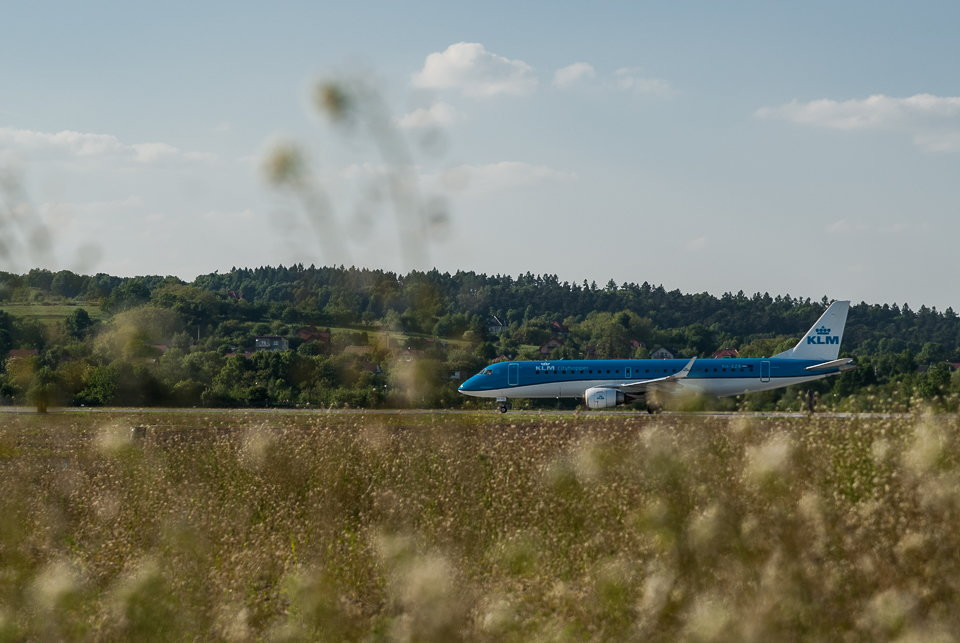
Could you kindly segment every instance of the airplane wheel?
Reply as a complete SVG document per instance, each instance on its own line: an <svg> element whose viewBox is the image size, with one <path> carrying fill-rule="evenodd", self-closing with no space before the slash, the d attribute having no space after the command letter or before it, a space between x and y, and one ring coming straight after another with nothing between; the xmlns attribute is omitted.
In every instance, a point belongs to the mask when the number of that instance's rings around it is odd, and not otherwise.
<svg viewBox="0 0 960 643"><path fill-rule="evenodd" d="M499 404L497 408L498 412L502 414L507 412L508 408L509 407L505 404Z"/></svg>
<svg viewBox="0 0 960 643"><path fill-rule="evenodd" d="M662 412L662 406L655 404L647 404L647 410L648 414L658 414Z"/></svg>

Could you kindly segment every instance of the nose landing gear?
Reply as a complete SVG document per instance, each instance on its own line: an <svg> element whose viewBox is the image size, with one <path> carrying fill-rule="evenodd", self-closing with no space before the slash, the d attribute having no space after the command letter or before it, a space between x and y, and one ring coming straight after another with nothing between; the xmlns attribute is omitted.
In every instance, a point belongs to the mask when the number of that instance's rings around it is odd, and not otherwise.
<svg viewBox="0 0 960 643"><path fill-rule="evenodd" d="M496 403L496 410L500 413L506 413L510 407L507 398L497 398Z"/></svg>

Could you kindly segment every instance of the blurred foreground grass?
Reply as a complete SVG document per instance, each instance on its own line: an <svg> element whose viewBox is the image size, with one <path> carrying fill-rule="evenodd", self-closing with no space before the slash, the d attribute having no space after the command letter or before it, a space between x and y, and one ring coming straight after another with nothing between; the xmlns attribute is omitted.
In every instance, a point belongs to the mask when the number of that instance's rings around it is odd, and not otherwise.
<svg viewBox="0 0 960 643"><path fill-rule="evenodd" d="M920 416L887 419L639 417L617 414L536 416L244 413L84 413L0 414L0 639L283 640L401 639L561 640L646 638L658 640L949 639L960 630L960 470L956 418Z"/></svg>

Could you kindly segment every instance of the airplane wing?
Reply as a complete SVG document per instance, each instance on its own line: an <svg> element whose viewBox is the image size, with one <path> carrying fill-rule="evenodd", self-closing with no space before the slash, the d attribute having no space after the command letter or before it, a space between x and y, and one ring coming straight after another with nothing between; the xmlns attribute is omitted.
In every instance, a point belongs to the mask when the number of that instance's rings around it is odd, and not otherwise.
<svg viewBox="0 0 960 643"><path fill-rule="evenodd" d="M817 371L838 368L842 371L849 370L856 367L854 366L848 366L853 362L853 358L842 358L833 360L809 366L804 370L811 371Z"/></svg>
<svg viewBox="0 0 960 643"><path fill-rule="evenodd" d="M693 357L689 361L681 370L673 374L664 377L641 381L625 383L615 387L627 394L635 394L642 393L649 390L667 390L677 386L679 381L687 377L697 357Z"/></svg>

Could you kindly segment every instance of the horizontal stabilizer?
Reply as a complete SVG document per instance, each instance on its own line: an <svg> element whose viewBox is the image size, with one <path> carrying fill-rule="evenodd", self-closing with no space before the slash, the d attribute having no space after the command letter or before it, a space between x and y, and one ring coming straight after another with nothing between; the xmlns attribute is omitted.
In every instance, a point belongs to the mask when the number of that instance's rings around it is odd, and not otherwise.
<svg viewBox="0 0 960 643"><path fill-rule="evenodd" d="M842 367L849 365L853 362L853 358L841 358L839 359L833 360L809 366L804 370L811 371L817 371L837 368L841 368L843 370L850 370ZM854 368L852 365L850 368Z"/></svg>

